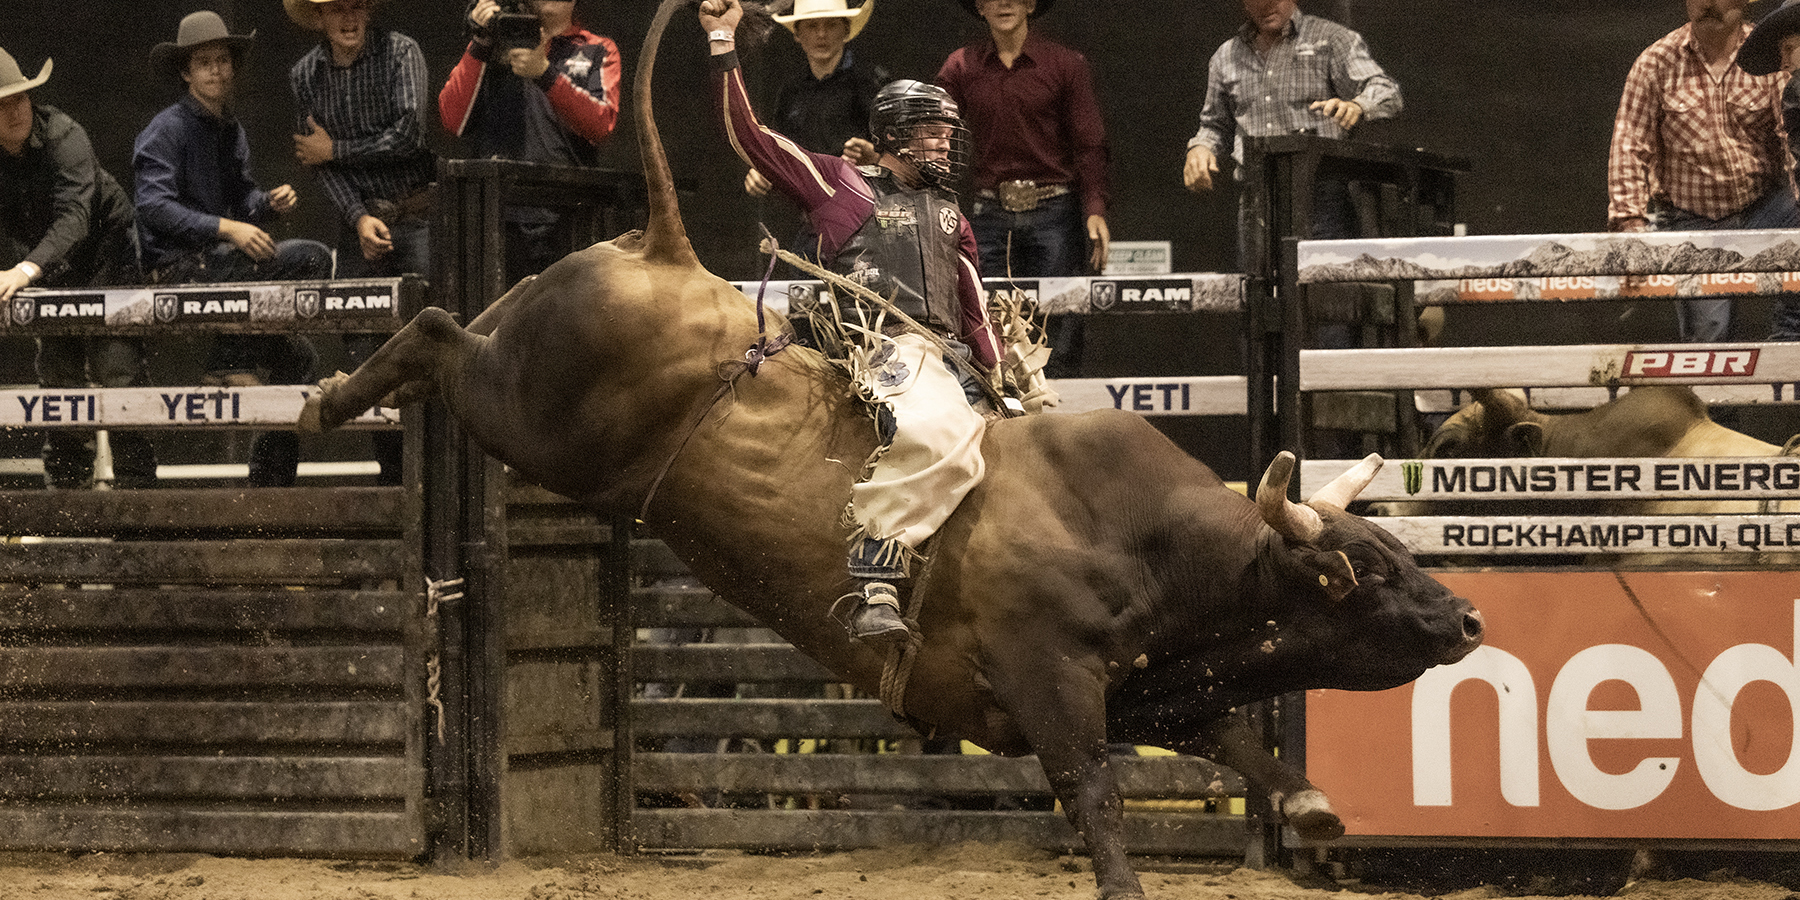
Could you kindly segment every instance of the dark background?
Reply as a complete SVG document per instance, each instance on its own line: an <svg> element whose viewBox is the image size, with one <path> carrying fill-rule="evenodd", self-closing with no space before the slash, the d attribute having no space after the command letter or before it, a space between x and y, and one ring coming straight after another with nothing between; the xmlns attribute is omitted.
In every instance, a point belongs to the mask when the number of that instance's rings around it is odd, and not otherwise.
<svg viewBox="0 0 1800 900"><path fill-rule="evenodd" d="M1363 126L1359 138L1469 157L1475 168L1459 181L1459 216L1470 234L1586 232L1604 230L1606 155L1619 92L1631 63L1643 48L1685 21L1682 0L1303 0L1301 9L1345 23L1364 33L1376 57L1402 85L1407 106L1399 119ZM1172 240L1175 271L1233 271L1236 192L1229 187L1201 196L1183 190L1179 172L1203 95L1207 60L1243 18L1238 0L1061 0L1031 27L1085 52L1092 65L1111 143L1113 238ZM31 75L48 55L56 57L55 75L33 97L64 109L88 128L105 166L128 184L132 138L182 87L151 74L146 58L155 43L173 40L182 15L207 6L192 0L0 0L0 42ZM790 234L791 211L779 200L753 201L740 189L744 170L712 122L704 86L704 40L692 13L679 13L665 41L657 79L658 116L676 176L697 189L683 198L690 235L707 266L724 277L743 280L761 274L755 249L760 218L778 235ZM250 132L256 173L265 188L289 181L301 192L301 207L273 233L333 241L337 221L327 199L292 157L293 109L285 72L318 38L289 22L278 0L213 0L235 31L257 31L256 47L239 81L238 113ZM1474 345L1662 341L1675 339L1672 304L1611 302L1451 310L1445 343ZM1165 316L1093 323L1081 368L1086 376L1239 372L1236 323L1230 316ZM931 80L948 52L985 34L985 25L953 0L882 0L853 50L897 76ZM407 32L424 46L430 71L429 141L443 155L460 156L460 147L438 122L434 95L463 49L465 0L391 0L376 7L375 24ZM624 55L625 112L601 159L607 168L638 169L631 79L655 0L579 0L576 15L588 28L615 39ZM794 41L779 29L762 49L740 44L753 90L767 110L780 83L805 64ZM1740 301L1736 339L1766 337L1767 303ZM32 380L16 342L6 342L4 381ZM1237 443L1238 435L1188 419L1189 441ZM1202 454L1221 469L1237 452ZM164 360L181 351L179 345L158 350Z"/></svg>

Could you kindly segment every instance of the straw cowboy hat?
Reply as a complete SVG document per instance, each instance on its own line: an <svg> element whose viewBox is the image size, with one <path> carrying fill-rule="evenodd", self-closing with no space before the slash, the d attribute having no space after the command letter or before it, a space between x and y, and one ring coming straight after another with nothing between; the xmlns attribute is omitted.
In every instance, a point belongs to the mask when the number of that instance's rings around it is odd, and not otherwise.
<svg viewBox="0 0 1800 900"><path fill-rule="evenodd" d="M198 11L187 15L181 20L176 41L160 43L153 48L149 58L153 68L172 76L177 75L185 68L192 51L202 45L220 41L226 42L235 56L246 50L254 38L254 31L245 35L230 34L222 18L215 11Z"/></svg>
<svg viewBox="0 0 1800 900"><path fill-rule="evenodd" d="M845 0L796 0L793 12L788 15L776 15L772 18L792 32L797 28L796 23L803 20L829 18L843 18L849 20L849 30L846 41L854 39L866 25L873 11L875 0L864 0L860 7L853 9L847 7Z"/></svg>
<svg viewBox="0 0 1800 900"><path fill-rule="evenodd" d="M1054 4L1054 0L1037 0L1035 8L1028 18L1035 18L1047 12ZM962 6L972 14L980 16L978 6L979 0L960 0Z"/></svg>
<svg viewBox="0 0 1800 900"><path fill-rule="evenodd" d="M318 7L335 0L284 0L284 7L291 20L306 30L323 31L323 25ZM382 0L372 0L370 5L374 6Z"/></svg>
<svg viewBox="0 0 1800 900"><path fill-rule="evenodd" d="M53 60L47 58L34 79L26 79L15 59L5 49L0 49L0 98L30 90L43 84L48 80L53 68Z"/></svg>
<svg viewBox="0 0 1800 900"><path fill-rule="evenodd" d="M1739 48L1736 63L1746 72L1753 75L1766 75L1778 71L1781 67L1780 44L1786 36L1800 32L1800 0L1786 0L1779 7L1761 19Z"/></svg>

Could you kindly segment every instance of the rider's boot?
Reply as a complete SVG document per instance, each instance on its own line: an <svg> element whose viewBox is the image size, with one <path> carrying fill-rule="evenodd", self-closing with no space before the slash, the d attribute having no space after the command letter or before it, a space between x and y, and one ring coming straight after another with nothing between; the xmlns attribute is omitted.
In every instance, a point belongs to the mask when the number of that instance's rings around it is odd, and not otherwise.
<svg viewBox="0 0 1800 900"><path fill-rule="evenodd" d="M894 586L884 582L870 582L864 585L860 603L851 614L848 627L853 639L871 643L900 643L907 640L909 631L901 616L900 603Z"/></svg>

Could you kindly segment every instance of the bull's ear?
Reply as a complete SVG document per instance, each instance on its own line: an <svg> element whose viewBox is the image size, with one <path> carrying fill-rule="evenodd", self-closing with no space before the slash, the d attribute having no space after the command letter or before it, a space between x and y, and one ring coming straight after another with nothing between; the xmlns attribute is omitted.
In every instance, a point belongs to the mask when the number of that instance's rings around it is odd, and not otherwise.
<svg viewBox="0 0 1800 900"><path fill-rule="evenodd" d="M1543 456L1545 444L1545 436L1542 426L1535 422L1517 422L1506 429L1507 440L1519 456Z"/></svg>
<svg viewBox="0 0 1800 900"><path fill-rule="evenodd" d="M1340 601L1359 585L1352 566L1344 551L1324 551L1320 552L1303 552L1298 560L1302 569L1330 601Z"/></svg>

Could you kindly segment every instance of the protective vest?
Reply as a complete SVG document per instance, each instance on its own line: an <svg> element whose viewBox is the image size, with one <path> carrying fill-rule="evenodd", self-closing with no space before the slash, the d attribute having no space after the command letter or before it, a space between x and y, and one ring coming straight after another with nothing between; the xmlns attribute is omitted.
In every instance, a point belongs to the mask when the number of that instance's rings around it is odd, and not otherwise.
<svg viewBox="0 0 1800 900"><path fill-rule="evenodd" d="M908 190L885 175L862 170L877 200L874 211L831 260L829 268L884 297L890 297L897 307L920 323L945 334L961 336L960 298L957 292L961 214L955 203L927 189Z"/></svg>

